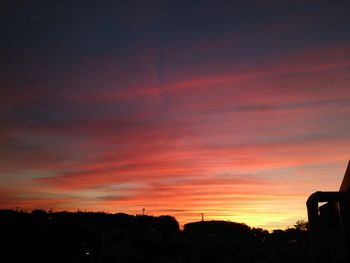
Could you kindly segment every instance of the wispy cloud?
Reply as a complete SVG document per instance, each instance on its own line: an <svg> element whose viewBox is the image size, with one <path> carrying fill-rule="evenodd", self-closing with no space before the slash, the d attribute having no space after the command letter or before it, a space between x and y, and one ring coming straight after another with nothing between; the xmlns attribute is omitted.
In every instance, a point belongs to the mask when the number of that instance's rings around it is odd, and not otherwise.
<svg viewBox="0 0 350 263"><path fill-rule="evenodd" d="M139 213L143 207L151 214L171 213L183 223L200 218L200 213L205 213L206 218L235 220L262 226L276 226L278 221L290 224L297 217L305 217L305 199L314 190L337 190L347 160L350 129L348 118L350 111L350 52L347 39L341 34L345 27L343 10L335 8L325 17L320 18L308 9L296 15L289 13L285 3L271 3L268 11L272 16L261 13L262 5L251 6L242 3L237 10L220 6L210 10L204 3L198 6L189 5L183 12L180 21L177 15L148 17L142 11L126 17L119 14L123 8L116 10L118 19L114 26L104 15L95 22L104 27L103 38L92 22L86 21L89 30L82 32L71 29L64 32L32 34L37 22L29 16L25 34L15 26L20 38L13 40L9 34L6 43L2 43L8 51L3 57L9 61L8 66L1 75L0 114L0 198L2 207L51 208L70 210L83 209ZM175 12L172 6L147 7L150 13ZM69 26L75 25L79 28L90 15L83 13L81 21L71 16ZM246 21L236 10L260 15ZM325 40L318 22L338 31L327 32ZM329 9L327 4L322 4L317 11L322 13ZM16 47L19 40L24 41L24 49ZM60 46L59 39L71 48ZM276 16L276 10L283 12L284 16ZM27 39L26 35L33 35L33 39Z"/></svg>

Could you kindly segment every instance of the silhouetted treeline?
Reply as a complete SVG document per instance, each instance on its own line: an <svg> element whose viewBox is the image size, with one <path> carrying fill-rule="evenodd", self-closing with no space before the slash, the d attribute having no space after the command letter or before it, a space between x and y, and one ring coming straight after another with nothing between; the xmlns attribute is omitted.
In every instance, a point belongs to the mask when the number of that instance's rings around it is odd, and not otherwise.
<svg viewBox="0 0 350 263"><path fill-rule="evenodd" d="M257 228L251 228L245 224L223 221L203 221L186 224L183 231L179 230L179 225L175 218L170 216L164 216L130 215L121 213L113 214L85 212L61 212L51 213L41 210L35 210L30 213L18 212L11 210L0 210L0 245L1 251L0 262L87 262L92 263L127 262L220 262L260 262L264 263L285 262L308 262L307 245L307 229L301 224L297 224L294 228L285 230L276 230L271 233L265 230Z"/></svg>

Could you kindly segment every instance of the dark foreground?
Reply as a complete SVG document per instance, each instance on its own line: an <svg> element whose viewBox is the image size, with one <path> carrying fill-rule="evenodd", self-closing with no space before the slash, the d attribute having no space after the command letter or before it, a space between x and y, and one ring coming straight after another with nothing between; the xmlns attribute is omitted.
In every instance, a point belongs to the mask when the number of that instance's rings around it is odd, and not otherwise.
<svg viewBox="0 0 350 263"><path fill-rule="evenodd" d="M60 212L51 214L41 210L36 210L31 213L25 213L8 210L1 210L0 215L0 262L84 262L99 263L122 262L149 262L170 263L209 262L218 263L222 262L249 263L262 262L260 263L309 262L307 230L297 227L285 231L277 230L270 233L261 229L251 228L244 224L222 221L208 221L191 223L184 226L184 230L180 232L178 223L173 217L167 216L156 217L139 215L135 216L124 214L86 213L79 212L75 213Z"/></svg>

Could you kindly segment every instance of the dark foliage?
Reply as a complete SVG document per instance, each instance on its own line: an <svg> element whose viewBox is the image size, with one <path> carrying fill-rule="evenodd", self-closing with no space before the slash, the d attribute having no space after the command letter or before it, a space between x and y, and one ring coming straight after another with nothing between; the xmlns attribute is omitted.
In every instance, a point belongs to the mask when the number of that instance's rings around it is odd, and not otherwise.
<svg viewBox="0 0 350 263"><path fill-rule="evenodd" d="M20 212L9 210L0 210L0 235L1 262L87 262L91 263L124 262L224 262L260 262L264 263L285 262L308 262L307 245L307 231L300 224L291 229L285 231L279 230L269 233L265 230L257 228L251 228L244 224L222 221L208 221L185 224L184 231L180 231L178 223L174 217L168 216L162 216L158 217L142 215L134 216L120 213L114 214L83 212L72 213L68 212L49 213L42 210L35 210L30 213Z"/></svg>

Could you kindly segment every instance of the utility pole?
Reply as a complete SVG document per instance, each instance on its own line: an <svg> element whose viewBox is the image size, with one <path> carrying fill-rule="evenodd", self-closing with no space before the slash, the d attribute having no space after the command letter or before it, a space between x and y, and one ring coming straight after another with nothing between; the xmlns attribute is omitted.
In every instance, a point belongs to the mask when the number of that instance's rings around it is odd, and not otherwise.
<svg viewBox="0 0 350 263"><path fill-rule="evenodd" d="M204 219L204 213L201 213L201 220L203 223Z"/></svg>

